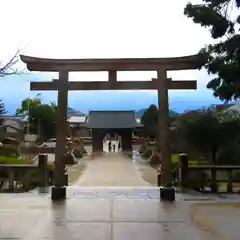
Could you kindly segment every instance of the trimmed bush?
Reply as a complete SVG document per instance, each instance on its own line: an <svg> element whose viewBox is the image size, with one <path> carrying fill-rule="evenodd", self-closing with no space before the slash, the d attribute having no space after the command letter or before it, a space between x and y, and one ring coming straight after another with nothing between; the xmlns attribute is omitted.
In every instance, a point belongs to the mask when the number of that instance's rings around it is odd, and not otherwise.
<svg viewBox="0 0 240 240"><path fill-rule="evenodd" d="M150 158L148 160L149 165L153 166L157 166L161 164L161 160L160 157L157 152L154 152Z"/></svg>
<svg viewBox="0 0 240 240"><path fill-rule="evenodd" d="M235 181L239 181L240 183L240 170L235 170L233 173L233 180Z"/></svg>
<svg viewBox="0 0 240 240"><path fill-rule="evenodd" d="M140 155L141 154L145 152L146 148L146 144L141 144L139 150Z"/></svg>
<svg viewBox="0 0 240 240"><path fill-rule="evenodd" d="M24 174L24 175L22 180L24 185L25 190L27 191L31 190L35 188L39 185L38 178L38 173L37 169L33 169L28 171Z"/></svg>
<svg viewBox="0 0 240 240"><path fill-rule="evenodd" d="M78 149L74 149L73 152L74 156L77 158L82 158L83 157L83 153Z"/></svg>
<svg viewBox="0 0 240 240"><path fill-rule="evenodd" d="M75 156L71 153L67 153L64 158L64 164L67 165L71 165L76 164L77 161L76 160Z"/></svg>
<svg viewBox="0 0 240 240"><path fill-rule="evenodd" d="M145 152L142 153L142 157L146 159L149 159L147 158L151 157L152 154L152 150L147 148L146 147Z"/></svg>
<svg viewBox="0 0 240 240"><path fill-rule="evenodd" d="M203 190L203 188L207 185L208 175L206 172L200 171L190 171L187 178L187 187L198 191Z"/></svg>

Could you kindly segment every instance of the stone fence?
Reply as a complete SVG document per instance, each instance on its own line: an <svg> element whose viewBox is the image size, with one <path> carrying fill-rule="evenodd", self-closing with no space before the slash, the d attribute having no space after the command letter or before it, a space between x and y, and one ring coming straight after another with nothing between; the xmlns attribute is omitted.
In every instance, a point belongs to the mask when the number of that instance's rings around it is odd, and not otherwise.
<svg viewBox="0 0 240 240"><path fill-rule="evenodd" d="M48 165L48 161L47 154L38 154L38 164L0 164L0 192L4 189L2 189L7 183L7 189L5 188L8 192L15 192L18 188L20 184L22 190L23 188L25 192L31 189L30 185L34 182L34 187L47 187L53 185L53 167ZM68 177L66 171L65 175L66 185L68 185Z"/></svg>
<svg viewBox="0 0 240 240"><path fill-rule="evenodd" d="M240 191L240 166L234 166L212 165L203 165L195 166L189 165L189 160L187 154L179 154L179 167L177 176L178 180L179 186L184 187L188 187L198 188L195 190L200 190L201 192L205 192L209 190L213 193L235 193ZM195 187L194 186L194 180L195 182ZM235 184L235 189L234 187Z"/></svg>
<svg viewBox="0 0 240 240"><path fill-rule="evenodd" d="M21 154L33 155L42 154L55 154L55 147L45 147L31 146L29 147L21 146L21 150L20 148ZM66 148L66 152L70 151L74 148Z"/></svg>

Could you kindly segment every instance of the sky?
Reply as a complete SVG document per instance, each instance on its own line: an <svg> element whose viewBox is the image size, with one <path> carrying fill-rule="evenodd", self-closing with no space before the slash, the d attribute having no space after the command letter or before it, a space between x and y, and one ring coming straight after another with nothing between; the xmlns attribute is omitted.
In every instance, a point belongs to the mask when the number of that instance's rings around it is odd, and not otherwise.
<svg viewBox="0 0 240 240"><path fill-rule="evenodd" d="M171 57L196 54L202 46L211 42L210 34L207 30L195 24L183 14L184 7L189 0L179 0L175 1L163 0L90 0L86 1L72 0L43 0L39 1L21 0L1 0L1 7L0 22L4 23L1 27L1 43L0 48L1 58L6 62L19 47L24 55L52 58L90 58ZM124 102L129 107L141 107L156 100L156 91L144 91L138 92L126 91L121 93L110 91L96 94L95 91L87 92L80 91L69 93L69 104L73 105L78 108L96 108L100 106L104 108L117 108ZM195 102L204 104L218 101L212 97L212 92L205 88L206 84L210 79L205 71L191 70L187 71L176 71L168 72L168 76L176 80L198 80L198 91L171 91L170 96L170 104L184 99L185 104ZM56 73L32 73L23 76L1 79L0 98L4 100L9 107L18 104L24 97L37 95L37 92L29 92L29 81L34 80L50 80L55 77ZM93 73L70 73L70 81L102 81L107 80L107 73L97 72ZM118 80L148 80L156 76L156 72L122 72L118 74ZM48 92L43 92L42 97L46 100L56 101L56 93ZM25 67L20 62L18 68ZM125 99L131 102L130 106ZM200 1L190 1L195 3Z"/></svg>

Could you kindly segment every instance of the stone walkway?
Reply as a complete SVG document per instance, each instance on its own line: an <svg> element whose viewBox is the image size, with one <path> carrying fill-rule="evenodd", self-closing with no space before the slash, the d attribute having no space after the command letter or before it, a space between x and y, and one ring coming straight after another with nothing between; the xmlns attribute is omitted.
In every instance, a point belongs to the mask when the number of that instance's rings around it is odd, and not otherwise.
<svg viewBox="0 0 240 240"><path fill-rule="evenodd" d="M83 175L80 179L75 185L82 186L140 186L149 186L149 184L142 179L140 174L136 167L133 163L129 158L117 153L108 153L102 155L104 156L99 156L94 159L87 162L87 166L85 171Z"/></svg>
<svg viewBox="0 0 240 240"><path fill-rule="evenodd" d="M221 201L215 197L211 196L205 197L176 193L176 202L172 203L165 203L160 201L159 196L159 189L155 187L136 187L132 188L114 187L109 188L103 187L68 187L66 200L56 204L52 203L50 199L50 194L27 193L23 194L0 194L0 239L40 240L44 239L59 240L77 239L88 240L120 240L124 239L153 240L172 240L176 239L185 240L194 240L239 239L240 235L238 218L240 213L239 209L229 208L218 211L215 204ZM221 223L224 227L217 225Z"/></svg>
<svg viewBox="0 0 240 240"><path fill-rule="evenodd" d="M11 240L15 239L24 240L40 240L44 239L48 240L130 240L134 239L143 240L172 240L176 239L183 240L210 240L240 239L239 220L240 209L235 209L231 207L227 209L217 210L215 203L227 202L228 196L224 199L211 195L205 196L193 193L185 194L176 193L176 202L172 203L160 202L159 188L150 186L142 180L138 171L131 160L119 154L109 154L86 162L88 166L86 172L76 185L67 188L67 199L58 203L51 203L50 192L41 194L36 191L22 194L0 194L0 240ZM240 202L239 196L232 197L232 203ZM107 187L103 185L111 185L114 187Z"/></svg>
<svg viewBox="0 0 240 240"><path fill-rule="evenodd" d="M126 240L130 239L147 240L156 240L163 239L170 240L177 239L190 240L207 239L205 234L200 232L192 223L184 206L181 201L172 204L159 202L159 199L149 199L147 200L140 196L133 198L134 194L138 192L144 193L146 189L131 190L115 188L114 192L132 193L131 197L126 200L118 199L111 199L102 196L102 199L96 197L89 199L78 196L83 196L86 191L79 188L70 187L68 190L68 199L62 203L54 204L51 203L49 194L43 195L37 195L36 193L20 194L2 194L0 197L0 239L17 239L30 240L54 239L65 240L69 239L98 240ZM112 190L102 188L97 192L112 192ZM89 192L94 192L95 190L89 188ZM153 188L150 192L156 192Z"/></svg>

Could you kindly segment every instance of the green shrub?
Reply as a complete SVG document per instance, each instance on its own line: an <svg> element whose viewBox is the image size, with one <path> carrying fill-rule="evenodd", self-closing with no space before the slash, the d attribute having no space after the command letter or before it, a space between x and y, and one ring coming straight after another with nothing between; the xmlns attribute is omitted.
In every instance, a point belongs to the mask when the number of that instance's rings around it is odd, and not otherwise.
<svg viewBox="0 0 240 240"><path fill-rule="evenodd" d="M64 164L67 165L72 165L77 163L75 156L71 153L67 153L64 158Z"/></svg>
<svg viewBox="0 0 240 240"><path fill-rule="evenodd" d="M236 170L234 171L233 172L233 180L235 181L239 181L240 183L240 170Z"/></svg>
<svg viewBox="0 0 240 240"><path fill-rule="evenodd" d="M37 169L33 169L28 171L24 174L22 181L24 185L25 190L28 191L35 188L39 185L38 176L38 171Z"/></svg>
<svg viewBox="0 0 240 240"><path fill-rule="evenodd" d="M208 175L207 173L202 171L197 170L195 171L193 170L189 172L187 179L187 187L198 191L201 190L207 185Z"/></svg>
<svg viewBox="0 0 240 240"><path fill-rule="evenodd" d="M218 154L217 163L220 165L240 165L240 150L238 144L236 147L233 143L233 145L226 146L222 149L220 150Z"/></svg>
<svg viewBox="0 0 240 240"><path fill-rule="evenodd" d="M179 154L175 154L177 153L173 154L172 153L171 158L172 162L178 162L179 160Z"/></svg>
<svg viewBox="0 0 240 240"><path fill-rule="evenodd" d="M157 166L161 164L161 160L158 154L156 152L151 156L150 157L148 160L149 165L153 166Z"/></svg>
<svg viewBox="0 0 240 240"><path fill-rule="evenodd" d="M146 148L144 153L142 155L143 158L148 159L152 154L152 150L147 148Z"/></svg>
<svg viewBox="0 0 240 240"><path fill-rule="evenodd" d="M140 155L141 154L145 152L146 148L146 144L141 144L139 150Z"/></svg>
<svg viewBox="0 0 240 240"><path fill-rule="evenodd" d="M16 149L11 148L1 147L0 150L0 156L16 157L19 157L20 155L20 151Z"/></svg>
<svg viewBox="0 0 240 240"><path fill-rule="evenodd" d="M82 158L83 157L83 153L78 149L74 149L73 152L74 156L77 158Z"/></svg>

